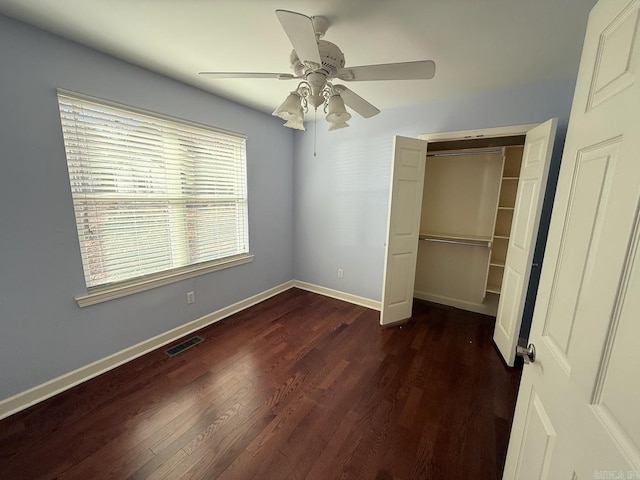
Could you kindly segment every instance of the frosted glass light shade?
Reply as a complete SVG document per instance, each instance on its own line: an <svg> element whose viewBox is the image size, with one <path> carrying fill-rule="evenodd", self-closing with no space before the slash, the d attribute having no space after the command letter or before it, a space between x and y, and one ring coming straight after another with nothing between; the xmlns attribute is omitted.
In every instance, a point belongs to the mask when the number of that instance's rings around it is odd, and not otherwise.
<svg viewBox="0 0 640 480"><path fill-rule="evenodd" d="M346 121L342 122L331 122L328 130L331 131L340 129L348 127L350 125Z"/></svg>
<svg viewBox="0 0 640 480"><path fill-rule="evenodd" d="M326 117L326 120L331 123L344 123L349 120L351 116L346 110L344 102L340 96L337 94L330 97L328 103L328 113Z"/></svg>
<svg viewBox="0 0 640 480"><path fill-rule="evenodd" d="M271 115L279 117L285 120L289 120L293 119L302 121L304 114L301 103L301 96L297 92L293 91L288 96L286 99Z"/></svg>
<svg viewBox="0 0 640 480"><path fill-rule="evenodd" d="M284 125L284 126L295 129L304 131L305 129L302 119L300 119L290 118Z"/></svg>

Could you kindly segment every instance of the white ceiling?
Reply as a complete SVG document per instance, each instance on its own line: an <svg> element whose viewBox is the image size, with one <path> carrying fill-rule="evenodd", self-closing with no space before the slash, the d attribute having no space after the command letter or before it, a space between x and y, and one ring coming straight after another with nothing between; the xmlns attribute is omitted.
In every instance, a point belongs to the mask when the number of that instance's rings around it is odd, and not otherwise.
<svg viewBox="0 0 640 480"><path fill-rule="evenodd" d="M0 12L139 65L266 112L271 112L297 84L293 81L232 79L213 80L197 75L202 70L231 71L290 72L288 60L291 46L274 13L279 8L328 17L332 23L324 39L337 44L344 52L348 66L431 59L437 63L436 78L426 81L351 82L350 88L380 108L384 109L446 97L465 95L509 85L520 85L550 80L575 78L588 14L596 0L0 0Z"/></svg>

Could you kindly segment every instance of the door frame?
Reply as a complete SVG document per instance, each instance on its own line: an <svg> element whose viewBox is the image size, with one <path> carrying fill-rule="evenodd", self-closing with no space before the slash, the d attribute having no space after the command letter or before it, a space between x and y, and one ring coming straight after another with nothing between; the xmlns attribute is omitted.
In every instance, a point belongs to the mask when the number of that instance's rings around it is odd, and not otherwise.
<svg viewBox="0 0 640 480"><path fill-rule="evenodd" d="M503 137L525 135L530 130L544 122L528 124L509 126L485 128L469 130L443 132L437 133L428 133L419 135L418 138L429 142L443 141L464 140L470 140L482 138L488 138Z"/></svg>

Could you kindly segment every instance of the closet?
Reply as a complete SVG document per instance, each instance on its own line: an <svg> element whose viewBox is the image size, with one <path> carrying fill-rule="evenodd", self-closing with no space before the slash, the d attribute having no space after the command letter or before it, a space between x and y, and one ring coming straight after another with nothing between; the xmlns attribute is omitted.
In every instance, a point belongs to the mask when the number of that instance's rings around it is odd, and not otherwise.
<svg viewBox="0 0 640 480"><path fill-rule="evenodd" d="M390 198L385 249L380 324L388 326L411 318L414 297L495 316L494 341L508 365L513 365L526 302L557 124L557 119L553 118L543 123L478 130L425 134L417 138L394 136L390 182Z"/></svg>
<svg viewBox="0 0 640 480"><path fill-rule="evenodd" d="M496 315L499 301L512 224L525 138L524 136L459 141L429 142L424 177L419 239L415 274L414 297L490 315Z"/></svg>

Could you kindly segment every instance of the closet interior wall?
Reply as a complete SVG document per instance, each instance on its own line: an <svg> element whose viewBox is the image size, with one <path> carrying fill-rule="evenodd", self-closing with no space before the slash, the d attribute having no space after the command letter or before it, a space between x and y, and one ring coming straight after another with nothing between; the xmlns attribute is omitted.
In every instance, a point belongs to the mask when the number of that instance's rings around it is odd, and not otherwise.
<svg viewBox="0 0 640 480"><path fill-rule="evenodd" d="M495 139L429 143L427 152L414 296L421 299L496 316L518 184L518 178L523 151L524 136Z"/></svg>

